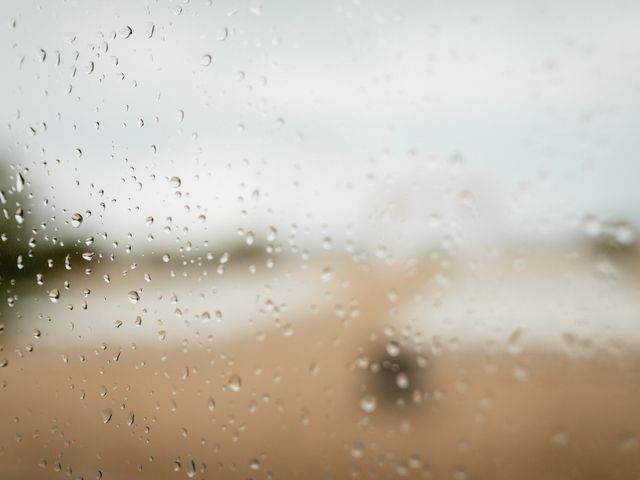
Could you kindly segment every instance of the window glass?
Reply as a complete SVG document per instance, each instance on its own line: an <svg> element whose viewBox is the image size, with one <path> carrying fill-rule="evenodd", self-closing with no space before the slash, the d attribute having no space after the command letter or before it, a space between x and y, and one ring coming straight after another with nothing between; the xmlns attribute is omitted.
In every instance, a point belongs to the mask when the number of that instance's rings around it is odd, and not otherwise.
<svg viewBox="0 0 640 480"><path fill-rule="evenodd" d="M640 151L640 3L632 1L431 1L91 0L1 1L0 12L0 479L291 479L295 478L628 479L640 476L640 363L640 259L638 245Z"/></svg>

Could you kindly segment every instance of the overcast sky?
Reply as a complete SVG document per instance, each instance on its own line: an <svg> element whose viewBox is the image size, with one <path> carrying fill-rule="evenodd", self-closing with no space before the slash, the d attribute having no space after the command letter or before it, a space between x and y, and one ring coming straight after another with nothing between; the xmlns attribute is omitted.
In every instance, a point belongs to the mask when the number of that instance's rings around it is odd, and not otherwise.
<svg viewBox="0 0 640 480"><path fill-rule="evenodd" d="M189 227L188 239L228 237L238 228L253 229L263 237L271 224L288 233L293 222L299 226L299 241L351 235L368 244L408 245L451 232L473 237L568 233L588 214L640 220L640 159L640 3L635 1L382 1L322 2L131 1L3 1L1 6L0 53L4 67L0 79L1 161L20 167L37 199L49 199L47 214L64 223L73 212L94 211L83 227L90 231L130 232L140 240L152 232L160 241L173 242L182 227ZM171 215L172 234L161 234ZM151 227L146 223L148 215L159 220ZM169 180L176 175L181 181L179 188Z"/></svg>

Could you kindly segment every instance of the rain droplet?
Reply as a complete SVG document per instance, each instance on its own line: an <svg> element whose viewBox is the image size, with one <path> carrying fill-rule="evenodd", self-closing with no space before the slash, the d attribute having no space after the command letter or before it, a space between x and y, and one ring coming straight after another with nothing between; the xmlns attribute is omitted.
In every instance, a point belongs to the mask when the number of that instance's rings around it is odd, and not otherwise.
<svg viewBox="0 0 640 480"><path fill-rule="evenodd" d="M119 34L121 38L125 39L129 38L132 34L133 32L130 26L124 26L124 27L120 29Z"/></svg>
<svg viewBox="0 0 640 480"><path fill-rule="evenodd" d="M400 348L399 344L395 341L391 341L387 343L386 348L387 353L392 357L397 357L400 353Z"/></svg>
<svg viewBox="0 0 640 480"><path fill-rule="evenodd" d="M103 423L105 424L109 423L112 417L112 409L110 408L106 408L101 411L101 415Z"/></svg>
<svg viewBox="0 0 640 480"><path fill-rule="evenodd" d="M221 42L226 40L229 34L229 30L225 25L217 30L216 39Z"/></svg>
<svg viewBox="0 0 640 480"><path fill-rule="evenodd" d="M79 228L83 221L83 216L79 213L74 213L71 217L71 225L75 228Z"/></svg>
<svg viewBox="0 0 640 480"><path fill-rule="evenodd" d="M181 185L181 180L179 177L175 176L174 176L170 178L169 183L171 187L175 188L179 188Z"/></svg>
<svg viewBox="0 0 640 480"><path fill-rule="evenodd" d="M377 406L377 400L375 396L371 395L366 395L360 399L360 406L363 411L367 413L372 413L376 410Z"/></svg>
<svg viewBox="0 0 640 480"><path fill-rule="evenodd" d="M16 191L18 192L22 192L24 188L25 182L24 178L19 172L16 176Z"/></svg>
<svg viewBox="0 0 640 480"><path fill-rule="evenodd" d="M24 221L24 212L22 208L18 208L14 216L15 219L18 224L22 224Z"/></svg>
<svg viewBox="0 0 640 480"><path fill-rule="evenodd" d="M195 477L197 472L195 463L193 459L189 458L186 463L186 473L187 477L191 478Z"/></svg>
<svg viewBox="0 0 640 480"><path fill-rule="evenodd" d="M364 455L364 446L362 442L360 441L354 441L351 446L351 454L353 458L362 458Z"/></svg>
<svg viewBox="0 0 640 480"><path fill-rule="evenodd" d="M58 302L60 297L60 293L59 289L55 288L54 288L49 291L49 298L53 304Z"/></svg>
<svg viewBox="0 0 640 480"><path fill-rule="evenodd" d="M406 389L410 386L410 382L409 377L406 373L402 372L400 372L396 377L396 384L398 388L402 389Z"/></svg>
<svg viewBox="0 0 640 480"><path fill-rule="evenodd" d="M239 392L241 389L242 385L242 381L240 376L236 374L233 374L229 379L227 383L228 388L232 391L235 392Z"/></svg>
<svg viewBox="0 0 640 480"><path fill-rule="evenodd" d="M212 62L212 57L210 54L206 54L201 57L201 61L200 61L202 66L210 66Z"/></svg>
<svg viewBox="0 0 640 480"><path fill-rule="evenodd" d="M146 25L145 30L145 34L147 38L151 38L153 35L155 30L155 26L152 22L148 22Z"/></svg>
<svg viewBox="0 0 640 480"><path fill-rule="evenodd" d="M140 299L140 298L139 294L135 291L130 291L128 294L128 298L131 303L134 304L138 303Z"/></svg>

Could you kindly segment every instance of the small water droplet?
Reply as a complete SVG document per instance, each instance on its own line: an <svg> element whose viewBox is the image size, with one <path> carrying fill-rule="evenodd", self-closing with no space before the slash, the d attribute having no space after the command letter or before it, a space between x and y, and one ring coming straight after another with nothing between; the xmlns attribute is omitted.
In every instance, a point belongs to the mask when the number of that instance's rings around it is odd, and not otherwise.
<svg viewBox="0 0 640 480"><path fill-rule="evenodd" d="M406 373L402 372L401 372L397 374L396 379L396 384L398 388L402 389L406 389L410 386L410 382L409 377Z"/></svg>
<svg viewBox="0 0 640 480"><path fill-rule="evenodd" d="M371 395L366 395L361 398L360 402L360 406L363 411L367 413L372 413L376 410L377 406L377 400L375 396Z"/></svg>
<svg viewBox="0 0 640 480"><path fill-rule="evenodd" d="M227 385L230 390L234 392L239 392L241 389L242 385L242 381L240 376L236 374L233 374L228 380Z"/></svg>
<svg viewBox="0 0 640 480"><path fill-rule="evenodd" d="M106 408L101 411L101 417L104 424L105 424L109 423L112 417L112 409L110 408Z"/></svg>
<svg viewBox="0 0 640 480"><path fill-rule="evenodd" d="M397 357L400 353L400 347L397 341L391 341L387 343L386 348L387 353L392 357Z"/></svg>
<svg viewBox="0 0 640 480"><path fill-rule="evenodd" d="M128 298L131 303L134 304L138 303L140 299L138 292L134 291L130 291L128 294Z"/></svg>
<svg viewBox="0 0 640 480"><path fill-rule="evenodd" d="M130 26L125 26L120 29L119 34L121 38L125 39L129 38L132 34L133 32Z"/></svg>
<svg viewBox="0 0 640 480"><path fill-rule="evenodd" d="M60 293L59 289L55 288L54 288L50 290L48 295L50 300L52 303L56 303L58 302L60 297Z"/></svg>
<svg viewBox="0 0 640 480"><path fill-rule="evenodd" d="M201 58L200 62L202 66L210 66L212 62L212 56L209 54L204 54Z"/></svg>
<svg viewBox="0 0 640 480"><path fill-rule="evenodd" d="M24 178L21 173L18 173L16 176L16 191L18 192L22 192L24 188L25 182Z"/></svg>
<svg viewBox="0 0 640 480"><path fill-rule="evenodd" d="M189 458L186 463L186 474L188 478L193 478L195 477L197 472L195 463L193 459Z"/></svg>
<svg viewBox="0 0 640 480"><path fill-rule="evenodd" d="M79 228L83 221L83 216L79 213L74 213L71 217L71 225L75 228Z"/></svg>
<svg viewBox="0 0 640 480"><path fill-rule="evenodd" d="M150 22L148 22L145 27L145 34L147 38L152 38L153 35L155 30L155 26L154 23Z"/></svg>
<svg viewBox="0 0 640 480"><path fill-rule="evenodd" d="M229 30L225 25L217 30L216 37L217 40L222 42L226 40L229 34Z"/></svg>
<svg viewBox="0 0 640 480"><path fill-rule="evenodd" d="M364 455L364 446L362 442L360 441L354 441L351 445L351 456L354 458L362 458Z"/></svg>
<svg viewBox="0 0 640 480"><path fill-rule="evenodd" d="M22 208L18 208L14 216L15 219L18 224L22 224L24 221L24 212Z"/></svg>

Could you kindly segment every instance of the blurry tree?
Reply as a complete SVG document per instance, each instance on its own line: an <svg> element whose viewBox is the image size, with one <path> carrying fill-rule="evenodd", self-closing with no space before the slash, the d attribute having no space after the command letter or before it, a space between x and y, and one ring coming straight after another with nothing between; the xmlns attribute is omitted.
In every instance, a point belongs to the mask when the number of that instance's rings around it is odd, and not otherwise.
<svg viewBox="0 0 640 480"><path fill-rule="evenodd" d="M67 246L56 238L41 233L39 211L35 207L33 187L28 180L28 170L22 171L13 167L4 159L0 158L0 287L2 294L0 309L0 332L8 332L6 326L14 316L11 309L19 300L22 293L37 286L37 274L43 273L64 263L65 259L75 254L74 241Z"/></svg>

